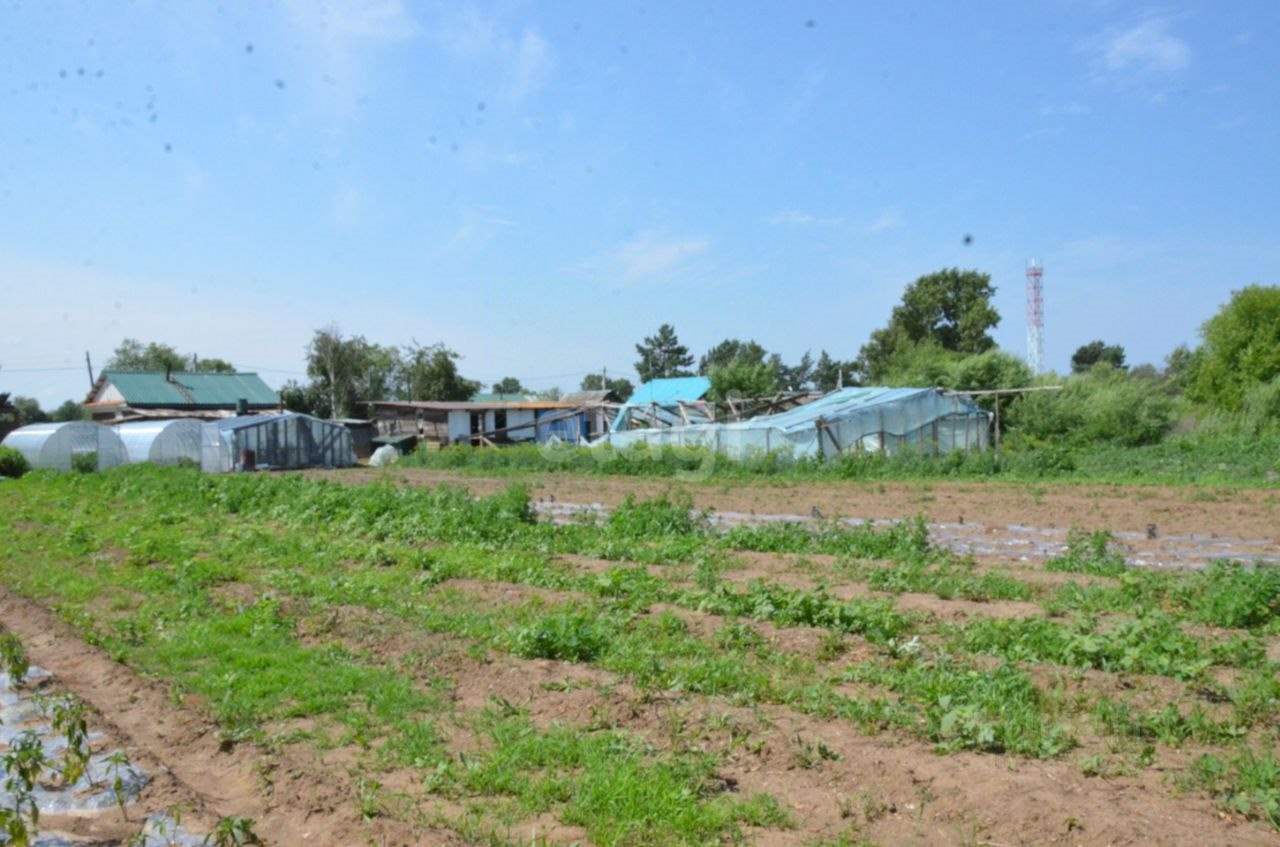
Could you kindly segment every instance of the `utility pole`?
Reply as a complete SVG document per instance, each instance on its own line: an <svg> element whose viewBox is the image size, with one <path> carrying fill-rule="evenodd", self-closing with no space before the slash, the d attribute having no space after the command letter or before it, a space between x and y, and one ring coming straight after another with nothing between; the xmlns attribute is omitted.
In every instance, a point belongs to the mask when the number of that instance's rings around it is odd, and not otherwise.
<svg viewBox="0 0 1280 847"><path fill-rule="evenodd" d="M86 365L88 373L89 382L91 390L95 382L94 375L90 357L89 351L85 351L85 355Z"/></svg>

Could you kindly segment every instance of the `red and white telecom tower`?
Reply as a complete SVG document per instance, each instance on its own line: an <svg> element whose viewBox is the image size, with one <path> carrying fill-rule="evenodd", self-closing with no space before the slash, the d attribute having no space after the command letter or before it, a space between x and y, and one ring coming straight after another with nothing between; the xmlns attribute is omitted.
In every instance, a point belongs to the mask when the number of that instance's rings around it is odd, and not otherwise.
<svg viewBox="0 0 1280 847"><path fill-rule="evenodd" d="M1044 352L1044 340L1043 336L1044 324L1043 307L1042 266L1037 259L1033 258L1028 261L1026 272L1026 290L1028 363L1034 375L1042 372Z"/></svg>

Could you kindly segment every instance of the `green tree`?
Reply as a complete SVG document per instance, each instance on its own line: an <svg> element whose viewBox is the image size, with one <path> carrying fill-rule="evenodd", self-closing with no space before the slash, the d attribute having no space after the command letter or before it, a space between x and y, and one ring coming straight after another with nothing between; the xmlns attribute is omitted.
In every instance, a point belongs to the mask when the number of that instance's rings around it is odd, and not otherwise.
<svg viewBox="0 0 1280 847"><path fill-rule="evenodd" d="M1079 445L1097 442L1110 442L1127 446L1158 443L1168 433L1176 419L1175 402L1153 381L1133 378L1105 363L1100 363L1087 373L1072 376L1063 381L1063 390L1028 393L1009 406L1005 414L1012 445L1073 444Z"/></svg>
<svg viewBox="0 0 1280 847"><path fill-rule="evenodd" d="M383 346L366 342L363 347L355 379L355 390L357 399L364 403L396 397L397 375L403 367L402 354L398 348L392 345Z"/></svg>
<svg viewBox="0 0 1280 847"><path fill-rule="evenodd" d="M325 402L324 407L316 412L323 412L325 417L349 417L353 414L357 397L357 380L363 371L369 346L361 335L345 339L336 323L317 330L307 347L307 373L322 390Z"/></svg>
<svg viewBox="0 0 1280 847"><path fill-rule="evenodd" d="M711 386L709 394L714 401L723 401L730 397L755 398L773 394L777 387L777 376L773 368L766 362L753 363L735 358L727 364L713 367L709 375Z"/></svg>
<svg viewBox="0 0 1280 847"><path fill-rule="evenodd" d="M1165 357L1165 365L1164 376L1177 390L1185 393L1193 379L1197 361L1201 354L1199 349L1193 350L1184 344L1179 344Z"/></svg>
<svg viewBox="0 0 1280 847"><path fill-rule="evenodd" d="M326 396L321 385L318 381L303 384L291 379L284 384L280 390L281 402L285 410L323 417L329 417L329 400Z"/></svg>
<svg viewBox="0 0 1280 847"><path fill-rule="evenodd" d="M1013 388L1024 388L1031 385L1034 377L1029 365L1022 358L998 349L992 349L980 354L961 358L952 364L945 385L954 391L972 391Z"/></svg>
<svg viewBox="0 0 1280 847"><path fill-rule="evenodd" d="M806 391L811 385L814 378L814 364L810 352L806 351L799 362L793 366L785 365L778 354L771 354L768 363L775 373L776 386L779 391Z"/></svg>
<svg viewBox="0 0 1280 847"><path fill-rule="evenodd" d="M1071 358L1072 372L1078 374L1088 372L1097 362L1105 362L1117 370L1125 370L1125 349L1120 345L1107 345L1101 340L1094 340L1078 348Z"/></svg>
<svg viewBox="0 0 1280 847"><path fill-rule="evenodd" d="M634 387L630 380L623 378L608 378L602 373L586 375L580 384L580 390L587 391L595 391L606 390L611 391L623 402L629 399L634 392Z"/></svg>
<svg viewBox="0 0 1280 847"><path fill-rule="evenodd" d="M850 387L858 384L855 377L858 372L858 363L854 361L842 361L833 358L823 349L812 371L811 380L814 388L824 393L832 391L841 386Z"/></svg>
<svg viewBox="0 0 1280 847"><path fill-rule="evenodd" d="M698 373L705 376L712 376L717 369L733 368L733 380L744 381L756 391L752 396L761 396L777 392L807 390L813 378L814 365L811 355L807 351L795 366L787 366L779 354L769 352L756 341L728 338L710 348L699 360ZM772 384L765 389L762 367L772 375ZM722 382L729 377L725 374L721 374Z"/></svg>
<svg viewBox="0 0 1280 847"><path fill-rule="evenodd" d="M16 409L19 425L48 422L50 419L48 414L42 410L37 399L23 396L15 396L12 400L12 406Z"/></svg>
<svg viewBox="0 0 1280 847"><path fill-rule="evenodd" d="M756 365L764 363L768 354L766 350L754 340L742 340L729 338L713 346L699 360L698 375L709 376L714 368L727 366L737 361L747 365Z"/></svg>
<svg viewBox="0 0 1280 847"><path fill-rule="evenodd" d="M1192 356L1187 394L1193 400L1228 411L1237 411L1242 408L1245 396L1253 386L1269 382L1280 374L1280 286L1265 286L1254 284L1232 293L1231 300L1201 327L1202 347Z"/></svg>
<svg viewBox="0 0 1280 847"><path fill-rule="evenodd" d="M635 346L640 359L636 364L636 370L642 382L647 382L660 378L683 377L693 375L688 369L694 362L694 356L688 352L688 348L680 344L673 326L663 323L655 335L646 337L643 343Z"/></svg>
<svg viewBox="0 0 1280 847"><path fill-rule="evenodd" d="M50 420L57 422L87 420L89 416L86 409L79 403L71 399L65 401L50 414Z"/></svg>
<svg viewBox="0 0 1280 847"><path fill-rule="evenodd" d="M499 394L525 394L527 390L523 387L518 378L512 377L506 377L492 385L492 392Z"/></svg>
<svg viewBox="0 0 1280 847"><path fill-rule="evenodd" d="M970 355L984 352L995 345L988 331L999 323L1000 317L990 301L995 292L988 274L951 268L921 277L905 289L901 304L894 308L887 326L872 333L870 340L861 349L858 362L865 380L873 383L883 380L890 369L895 356L916 345L932 343L944 350Z"/></svg>
<svg viewBox="0 0 1280 847"><path fill-rule="evenodd" d="M234 373L236 368L225 360L217 358L201 359L197 356L181 354L171 345L153 342L144 345L136 339L125 338L106 362L106 369L141 371L186 371Z"/></svg>
<svg viewBox="0 0 1280 847"><path fill-rule="evenodd" d="M403 399L429 401L466 401L480 389L480 383L463 378L458 371L456 363L460 355L440 343L425 346L416 343L404 348L399 379Z"/></svg>

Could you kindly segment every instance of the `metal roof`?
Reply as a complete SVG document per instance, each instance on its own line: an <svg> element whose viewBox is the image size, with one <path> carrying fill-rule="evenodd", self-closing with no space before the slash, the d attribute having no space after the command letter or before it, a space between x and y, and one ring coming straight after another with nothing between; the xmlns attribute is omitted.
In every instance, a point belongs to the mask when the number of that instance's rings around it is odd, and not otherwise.
<svg viewBox="0 0 1280 847"><path fill-rule="evenodd" d="M655 404L660 406L675 405L681 402L694 402L701 399L709 391L711 386L709 378L700 376L658 379L642 384L629 399L626 405L637 406L645 406Z"/></svg>
<svg viewBox="0 0 1280 847"><path fill-rule="evenodd" d="M124 398L126 405L139 407L192 408L234 408L238 400L245 399L251 407L276 407L279 396L254 373L207 373L106 370L101 373L90 399L98 394L102 386L108 383L114 386Z"/></svg>
<svg viewBox="0 0 1280 847"><path fill-rule="evenodd" d="M475 412L510 409L535 410L560 409L574 408L572 404L556 401L479 402L467 401L387 401L373 401L371 405L381 407L443 411L462 411Z"/></svg>
<svg viewBox="0 0 1280 847"><path fill-rule="evenodd" d="M607 402L612 398L616 403L617 397L611 390L584 390L567 393L561 396L560 402L576 405L595 405Z"/></svg>
<svg viewBox="0 0 1280 847"><path fill-rule="evenodd" d="M241 416L230 418L226 418L212 423L222 431L235 430L272 424L292 419L305 420L311 427L332 427L338 429L345 429L341 424L321 419L307 414L295 412L287 412L278 414Z"/></svg>
<svg viewBox="0 0 1280 847"><path fill-rule="evenodd" d="M535 399L524 393L479 392L476 392L470 399L471 402L483 403L498 403L525 402Z"/></svg>

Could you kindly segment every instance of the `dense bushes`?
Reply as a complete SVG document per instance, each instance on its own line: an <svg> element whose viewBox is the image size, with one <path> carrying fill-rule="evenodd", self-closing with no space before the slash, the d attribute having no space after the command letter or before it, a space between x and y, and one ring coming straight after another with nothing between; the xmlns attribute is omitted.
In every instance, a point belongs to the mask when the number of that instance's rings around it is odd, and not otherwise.
<svg viewBox="0 0 1280 847"><path fill-rule="evenodd" d="M30 465L24 456L16 449L0 446L0 477L20 477L30 471Z"/></svg>
<svg viewBox="0 0 1280 847"><path fill-rule="evenodd" d="M1067 378L1061 391L1030 393L1011 405L1007 416L1011 447L1052 443L1076 445L1099 442L1110 442L1126 446L1139 446L1157 443L1170 431L1176 419L1176 405L1156 380L1134 378L1106 364L1099 364L1086 374Z"/></svg>

